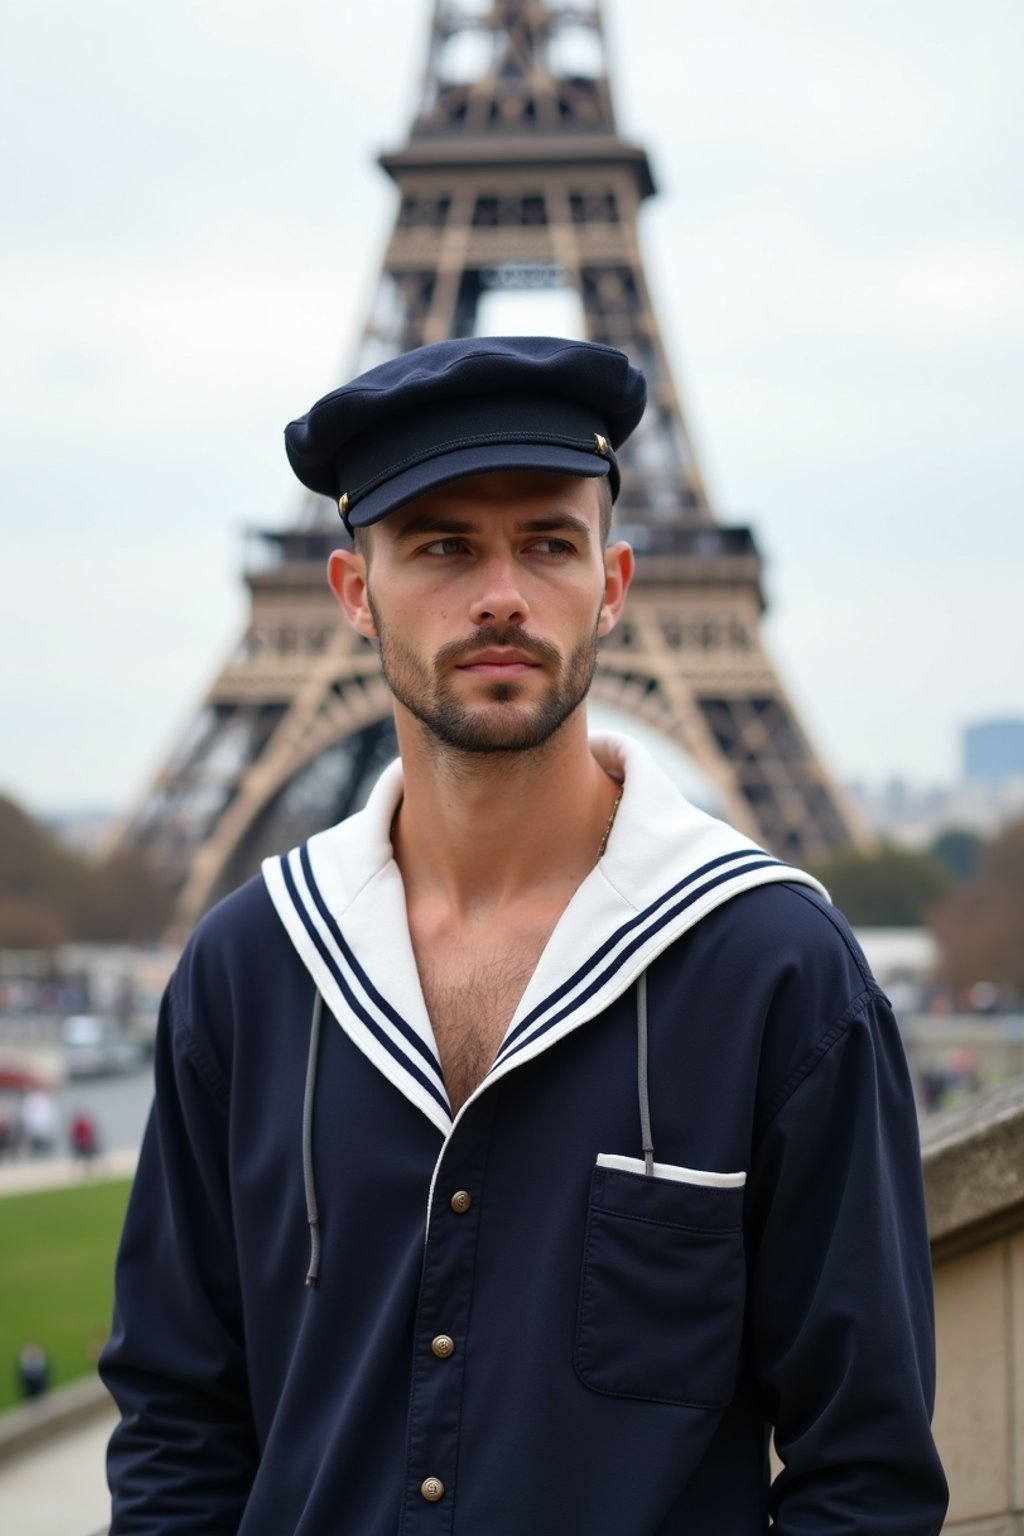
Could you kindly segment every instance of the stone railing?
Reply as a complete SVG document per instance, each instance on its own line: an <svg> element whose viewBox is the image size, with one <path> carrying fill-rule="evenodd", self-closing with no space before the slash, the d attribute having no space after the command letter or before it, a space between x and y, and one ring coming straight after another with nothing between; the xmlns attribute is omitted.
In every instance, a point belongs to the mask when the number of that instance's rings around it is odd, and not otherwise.
<svg viewBox="0 0 1024 1536"><path fill-rule="evenodd" d="M1024 1076L999 1088L977 1094L963 1105L926 1120L921 1132L934 1271L938 1352L938 1385L935 1431L952 1492L945 1536L1024 1536Z"/></svg>

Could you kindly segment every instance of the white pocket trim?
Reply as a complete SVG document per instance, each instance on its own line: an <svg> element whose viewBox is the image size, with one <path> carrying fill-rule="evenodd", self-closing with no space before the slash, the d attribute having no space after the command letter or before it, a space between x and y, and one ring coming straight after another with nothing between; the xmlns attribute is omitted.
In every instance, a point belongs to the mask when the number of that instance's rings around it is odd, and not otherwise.
<svg viewBox="0 0 1024 1536"><path fill-rule="evenodd" d="M692 1169L676 1165L653 1162L653 1176L689 1185L714 1188L738 1188L744 1186L747 1177L746 1172L730 1172L726 1173ZM597 1166L635 1174L645 1175L646 1169L643 1159L613 1154L600 1153L597 1157Z"/></svg>

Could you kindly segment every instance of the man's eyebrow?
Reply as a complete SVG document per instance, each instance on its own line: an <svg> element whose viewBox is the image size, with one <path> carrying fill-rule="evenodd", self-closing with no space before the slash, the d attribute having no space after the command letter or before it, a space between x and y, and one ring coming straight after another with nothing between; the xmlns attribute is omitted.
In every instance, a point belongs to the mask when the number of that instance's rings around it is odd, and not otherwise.
<svg viewBox="0 0 1024 1536"><path fill-rule="evenodd" d="M426 512L411 517L400 526L394 529L393 537L397 540L420 536L426 533L441 535L466 534L476 531L480 524L468 520L456 518L439 513Z"/></svg>
<svg viewBox="0 0 1024 1536"><path fill-rule="evenodd" d="M565 513L555 513L521 521L516 525L517 531L539 533L560 531L573 532L585 540L589 540L591 533L590 525L583 519L567 512Z"/></svg>
<svg viewBox="0 0 1024 1536"><path fill-rule="evenodd" d="M478 520L468 520L439 513L425 512L411 517L393 532L394 540L401 541L426 535L449 536L479 532L486 522L486 516ZM592 536L589 524L582 518L567 512L558 512L519 521L515 524L517 532L532 533L573 532L587 541Z"/></svg>

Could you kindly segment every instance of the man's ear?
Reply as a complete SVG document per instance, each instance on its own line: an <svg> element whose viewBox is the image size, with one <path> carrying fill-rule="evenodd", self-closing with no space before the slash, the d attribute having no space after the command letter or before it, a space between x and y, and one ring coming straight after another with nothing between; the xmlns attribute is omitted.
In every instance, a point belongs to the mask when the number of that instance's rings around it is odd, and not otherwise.
<svg viewBox="0 0 1024 1536"><path fill-rule="evenodd" d="M378 639L377 631L369 604L367 571L365 558L354 551L339 548L330 554L328 562L328 577L329 583L351 626L364 638Z"/></svg>
<svg viewBox="0 0 1024 1536"><path fill-rule="evenodd" d="M635 564L633 552L629 544L622 540L606 547L604 556L605 566L605 587L598 625L598 636L604 636L612 630L620 617L634 572Z"/></svg>

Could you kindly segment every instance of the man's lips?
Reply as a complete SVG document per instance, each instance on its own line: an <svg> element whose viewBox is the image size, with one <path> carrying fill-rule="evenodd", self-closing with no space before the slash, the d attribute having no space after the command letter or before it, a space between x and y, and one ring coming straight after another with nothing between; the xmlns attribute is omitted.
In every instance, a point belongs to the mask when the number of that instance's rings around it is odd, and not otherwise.
<svg viewBox="0 0 1024 1536"><path fill-rule="evenodd" d="M522 651L493 649L481 652L457 664L457 670L479 676L494 676L506 678L524 675L541 664Z"/></svg>

